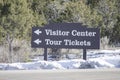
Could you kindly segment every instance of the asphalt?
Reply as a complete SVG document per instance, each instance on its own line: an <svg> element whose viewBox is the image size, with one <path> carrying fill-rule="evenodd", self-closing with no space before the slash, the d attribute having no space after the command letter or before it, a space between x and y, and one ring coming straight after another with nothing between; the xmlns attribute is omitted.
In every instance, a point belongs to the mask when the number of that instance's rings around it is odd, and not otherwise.
<svg viewBox="0 0 120 80"><path fill-rule="evenodd" d="M72 70L14 70L4 71L0 71L0 80L120 80L120 69L74 69Z"/></svg>

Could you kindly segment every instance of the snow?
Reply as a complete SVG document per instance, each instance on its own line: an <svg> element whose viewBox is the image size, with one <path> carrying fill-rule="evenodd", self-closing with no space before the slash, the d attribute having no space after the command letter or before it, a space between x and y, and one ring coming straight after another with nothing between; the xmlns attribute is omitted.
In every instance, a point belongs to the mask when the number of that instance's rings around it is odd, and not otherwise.
<svg viewBox="0 0 120 80"><path fill-rule="evenodd" d="M120 68L120 50L101 50L97 51L91 51L86 54L88 54L87 58L88 56L88 60L78 59L65 60L55 61L43 61L41 60L33 62L21 63L0 63L0 70L33 70L48 69L52 70L55 69L94 69L109 68Z"/></svg>

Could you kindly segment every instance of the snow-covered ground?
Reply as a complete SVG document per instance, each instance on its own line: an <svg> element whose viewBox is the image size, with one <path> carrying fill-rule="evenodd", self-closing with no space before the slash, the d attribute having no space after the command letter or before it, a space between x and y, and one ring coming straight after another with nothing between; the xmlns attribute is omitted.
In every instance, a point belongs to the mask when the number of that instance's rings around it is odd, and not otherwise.
<svg viewBox="0 0 120 80"><path fill-rule="evenodd" d="M33 62L21 63L0 63L0 69L3 70L32 70L47 69L93 69L108 68L120 68L120 50L101 50L97 51L91 51L87 52L88 56L87 54L88 60L84 61L86 60L78 59L65 60L55 61L43 61L41 60Z"/></svg>

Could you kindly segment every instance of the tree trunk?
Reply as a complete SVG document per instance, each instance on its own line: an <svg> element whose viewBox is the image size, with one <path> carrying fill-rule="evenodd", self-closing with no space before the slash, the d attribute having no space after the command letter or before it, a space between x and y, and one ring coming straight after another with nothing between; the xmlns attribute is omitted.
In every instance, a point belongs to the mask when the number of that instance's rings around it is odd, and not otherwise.
<svg viewBox="0 0 120 80"><path fill-rule="evenodd" d="M13 46L12 48L13 37L12 37L8 34L7 33L7 38L8 46L9 50L8 48L9 51L8 62L11 63L13 62Z"/></svg>
<svg viewBox="0 0 120 80"><path fill-rule="evenodd" d="M9 62L12 63L13 61L13 59L12 54L13 54L12 51L13 53L12 48L12 43L9 43L9 47L8 45L9 49Z"/></svg>

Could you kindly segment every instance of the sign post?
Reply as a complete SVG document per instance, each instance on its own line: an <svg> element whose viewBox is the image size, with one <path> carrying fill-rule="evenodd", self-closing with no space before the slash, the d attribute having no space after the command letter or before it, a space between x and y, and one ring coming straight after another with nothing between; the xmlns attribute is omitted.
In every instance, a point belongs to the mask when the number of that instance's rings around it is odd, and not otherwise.
<svg viewBox="0 0 120 80"><path fill-rule="evenodd" d="M79 23L58 23L56 24L52 24L46 25L43 27L33 27L32 30L32 39L31 43L33 48L45 48L44 53L45 53L44 58L46 61L47 59L47 48L59 48L76 49L83 49L83 59L87 60L86 59L86 49L99 49L100 45L100 30L97 28L88 28Z"/></svg>
<svg viewBox="0 0 120 80"><path fill-rule="evenodd" d="M48 56L47 52L47 48L44 48L44 60L47 61L47 54Z"/></svg>
<svg viewBox="0 0 120 80"><path fill-rule="evenodd" d="M86 49L83 49L83 59L86 60L87 59L86 55L87 57Z"/></svg>

